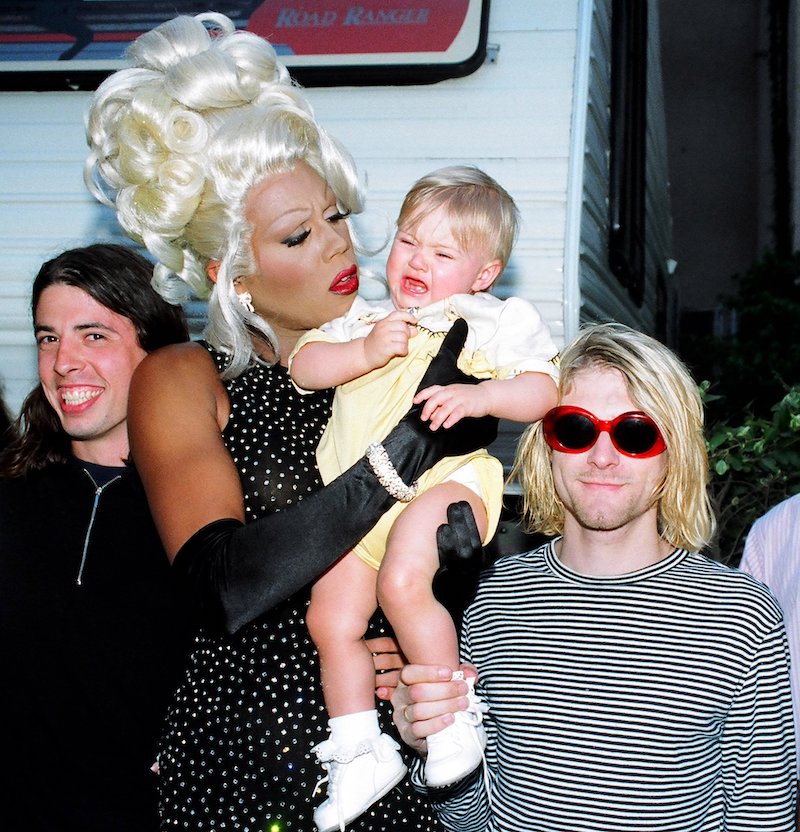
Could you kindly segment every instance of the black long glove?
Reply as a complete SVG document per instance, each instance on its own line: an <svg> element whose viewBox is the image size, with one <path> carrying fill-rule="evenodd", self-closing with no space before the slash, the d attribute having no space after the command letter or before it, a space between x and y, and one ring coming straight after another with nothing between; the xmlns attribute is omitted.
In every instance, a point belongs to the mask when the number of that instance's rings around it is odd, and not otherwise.
<svg viewBox="0 0 800 832"><path fill-rule="evenodd" d="M464 611L474 598L478 587L480 572L488 562L469 502L461 501L449 506L447 510L447 523L440 526L437 531L440 566L433 579L433 591L436 598L448 611L459 631Z"/></svg>
<svg viewBox="0 0 800 832"><path fill-rule="evenodd" d="M365 535L395 500L378 483L365 457L334 481L292 507L244 525L236 519L220 519L200 529L181 548L172 563L199 606L200 618L207 627L232 633L287 598L321 574ZM451 428L432 431L419 418L422 406L417 405L402 419L383 443L400 477L409 484L441 458L469 452L490 444L497 432L496 418L464 419ZM421 382L419 389L436 384L477 382L455 366L467 334L466 322L458 319L448 333Z"/></svg>

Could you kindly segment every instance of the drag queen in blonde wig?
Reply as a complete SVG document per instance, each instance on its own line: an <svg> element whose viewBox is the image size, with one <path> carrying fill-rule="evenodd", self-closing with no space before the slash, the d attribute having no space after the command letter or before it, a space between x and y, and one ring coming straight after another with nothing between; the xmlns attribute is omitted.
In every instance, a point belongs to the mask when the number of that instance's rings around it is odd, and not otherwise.
<svg viewBox="0 0 800 832"><path fill-rule="evenodd" d="M348 216L363 209L359 180L352 158L317 122L305 94L292 80L270 44L215 12L173 19L142 35L127 50L128 65L106 78L92 98L86 124L89 149L84 176L92 195L115 210L121 228L152 255L155 285L166 297L208 297L208 323L203 340L154 351L136 368L127 405L131 452L174 573L195 602L200 625L194 651L166 718L158 760L162 829L308 832L313 826L313 792L319 773L308 754L328 733L316 659L304 622L309 586L366 533L398 498L382 485L366 456L322 489L313 453L330 415L331 390L302 395L291 384L285 364L294 343L305 331L345 312L358 290L359 272ZM394 477L409 484L439 459L487 446L496 432L496 423L479 420L445 431L430 431L414 406L383 442ZM351 830L438 829L432 813L405 783L379 800ZM467 328L454 326L422 381L427 386L465 380L455 366ZM479 545L473 523L450 539Z"/></svg>
<svg viewBox="0 0 800 832"><path fill-rule="evenodd" d="M275 350L275 338L269 323L237 302L236 281L253 269L248 225L244 217L244 202L251 188L266 176L292 169L299 160L308 164L330 185L344 213L360 213L364 204L355 166L348 152L317 123L305 93L294 84L271 44L253 33L236 30L229 18L213 12L194 17L180 16L139 37L125 53L131 66L112 75L102 84L93 98L86 126L90 152L85 168L85 182L95 198L116 209L118 221L127 234L144 245L156 260L155 287L170 300L184 299L187 289L200 298L209 297L207 341L232 355L226 374L235 377L255 357L251 335L254 330ZM215 287L209 282L208 263L219 261Z"/></svg>

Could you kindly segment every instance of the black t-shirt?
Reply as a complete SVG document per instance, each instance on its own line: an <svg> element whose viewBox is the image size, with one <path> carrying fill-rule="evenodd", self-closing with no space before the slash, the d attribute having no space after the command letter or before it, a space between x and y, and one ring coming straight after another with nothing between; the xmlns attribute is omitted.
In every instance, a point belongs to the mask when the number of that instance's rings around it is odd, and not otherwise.
<svg viewBox="0 0 800 832"><path fill-rule="evenodd" d="M0 739L7 764L0 813L0 827L6 832L53 832L145 832L157 830L156 777L151 770L168 702L186 662L192 623L172 580L171 569L152 522L141 484L132 469L85 466L76 460L27 477L0 481Z"/></svg>

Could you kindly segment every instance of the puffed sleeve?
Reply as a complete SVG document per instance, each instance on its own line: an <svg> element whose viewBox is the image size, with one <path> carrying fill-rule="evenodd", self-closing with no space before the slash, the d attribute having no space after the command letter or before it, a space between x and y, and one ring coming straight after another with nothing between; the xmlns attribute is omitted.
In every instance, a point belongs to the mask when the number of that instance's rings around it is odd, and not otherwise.
<svg viewBox="0 0 800 832"><path fill-rule="evenodd" d="M473 351L470 370L473 374L502 379L509 378L524 372L536 372L543 373L558 381L558 350L551 336L549 328L536 308L526 300L516 297L502 300L486 293L453 296L453 308L458 315L467 319L470 328L466 348Z"/></svg>

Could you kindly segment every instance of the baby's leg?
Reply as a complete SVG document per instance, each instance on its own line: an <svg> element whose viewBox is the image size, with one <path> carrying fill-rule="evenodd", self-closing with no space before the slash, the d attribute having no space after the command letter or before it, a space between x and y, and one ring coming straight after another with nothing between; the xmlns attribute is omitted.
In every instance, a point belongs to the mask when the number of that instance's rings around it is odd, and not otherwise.
<svg viewBox="0 0 800 832"><path fill-rule="evenodd" d="M326 798L314 811L314 822L319 832L335 832L362 814L377 800L393 788L407 773L396 741L380 731L374 691L375 673L371 655L363 638L370 617L376 606L375 585L377 571L350 552L314 584L307 619L309 631L319 651L324 700L329 714L328 738L314 747L313 752L325 771L328 784Z"/></svg>
<svg viewBox="0 0 800 832"><path fill-rule="evenodd" d="M393 526L387 542L387 548L378 576L378 596L379 602L392 626L405 656L412 663L447 665L456 671L460 661L457 634L449 613L436 599L432 591L432 579L439 566L436 532L440 525L447 522L446 509L452 503L465 500L471 505L481 538L486 535L487 515L483 502L474 491L462 484L448 481L432 488L415 499L399 516Z"/></svg>
<svg viewBox="0 0 800 832"><path fill-rule="evenodd" d="M375 672L372 657L363 639L369 620L376 607L376 571L351 552L346 555L322 576L313 586L306 622L319 654L324 699L330 718L375 709Z"/></svg>

